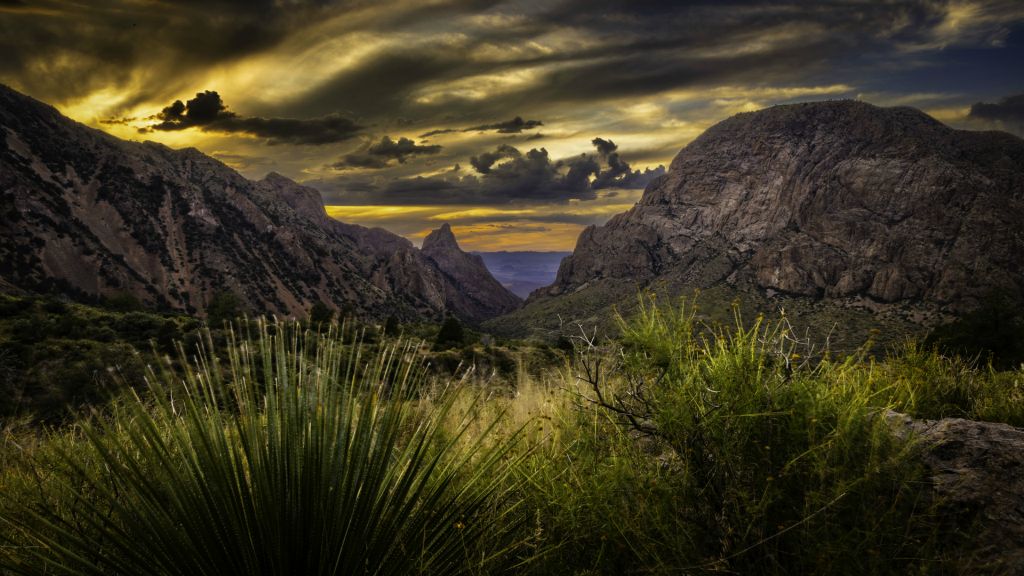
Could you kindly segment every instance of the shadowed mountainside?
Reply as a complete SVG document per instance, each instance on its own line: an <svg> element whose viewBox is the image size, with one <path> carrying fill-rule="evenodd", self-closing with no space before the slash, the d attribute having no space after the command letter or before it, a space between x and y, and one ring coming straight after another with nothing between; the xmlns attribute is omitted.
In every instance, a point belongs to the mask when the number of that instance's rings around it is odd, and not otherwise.
<svg viewBox="0 0 1024 576"><path fill-rule="evenodd" d="M449 312L472 324L510 310L509 294L498 284L497 306L487 293L497 284L485 269L454 278L403 238L386 231L341 223L328 218L318 192L274 173L259 181L250 181L222 163L193 149L174 150L160 144L127 142L69 120L53 108L0 85L0 276L5 284L32 291L59 292L86 299L128 293L155 307L201 314L218 292L235 292L251 312L302 316L317 301L372 317L395 313L402 319L439 318Z"/></svg>
<svg viewBox="0 0 1024 576"><path fill-rule="evenodd" d="M650 184L636 207L582 233L573 254L562 262L555 284L532 294L523 310L490 323L495 330L523 335L533 326L553 328L559 317L585 321L609 306L633 300L639 288L680 296L700 288L711 308L723 309L738 296L752 311L784 308L825 330L834 323L883 324L898 331L928 325L973 308L992 293L1008 294L1014 301L1024 298L1024 141L1007 133L956 131L912 108L881 108L855 101L834 101L781 106L731 117L706 131L678 154L666 175Z"/></svg>

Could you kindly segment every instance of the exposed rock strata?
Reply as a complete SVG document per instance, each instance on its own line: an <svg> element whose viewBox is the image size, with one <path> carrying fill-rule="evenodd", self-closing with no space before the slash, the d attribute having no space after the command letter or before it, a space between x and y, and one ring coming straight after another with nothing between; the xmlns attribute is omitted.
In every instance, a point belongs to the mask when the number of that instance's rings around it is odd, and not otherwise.
<svg viewBox="0 0 1024 576"><path fill-rule="evenodd" d="M125 142L65 118L52 108L0 85L0 277L7 284L34 291L57 291L87 298L128 293L155 307L202 313L217 291L234 291L253 312L301 316L317 301L375 317L396 312L402 318L438 318L449 312L473 323L506 311L504 288L496 297L501 303L492 307L486 292L496 283L485 269L453 279L407 240L386 231L341 223L328 217L318 192L274 173L259 181L249 181L222 163L193 149L174 150L158 144ZM472 301L451 296L463 292L477 294Z"/></svg>
<svg viewBox="0 0 1024 576"><path fill-rule="evenodd" d="M729 291L743 300L764 301L777 295L810 306L817 302L876 313L880 310L904 310L907 322L924 324L970 309L995 291L1024 302L1024 141L1007 133L957 131L912 108L881 108L855 101L834 101L781 106L731 117L708 130L677 154L666 175L652 182L634 208L582 233L573 254L562 262L555 284L532 293L523 312L502 322L510 326L542 309L548 315L587 308L586 293L603 303L634 300L637 288L667 286L676 294L711 288ZM557 304L573 295L571 307Z"/></svg>
<svg viewBox="0 0 1024 576"><path fill-rule="evenodd" d="M574 254L564 262L554 285L540 295L557 295L606 277L652 278L679 264L705 269L717 257L726 256L730 265L707 270L701 283L750 281L758 287L802 296L835 298L863 296L882 302L921 300L955 309L973 304L996 288L1021 296L1024 292L1024 141L1007 133L954 131L914 108L880 108L852 100L780 106L731 118L711 128L678 154L666 176L650 184L637 206L600 227L590 227L581 235Z"/></svg>
<svg viewBox="0 0 1024 576"><path fill-rule="evenodd" d="M493 316L493 311L510 312L520 306L521 300L493 278L480 256L462 251L448 223L444 223L440 228L431 232L424 240L421 250L454 285L462 289L444 295L452 307L475 312L476 316L482 318Z"/></svg>
<svg viewBox="0 0 1024 576"><path fill-rule="evenodd" d="M924 449L922 459L933 487L933 499L938 517L943 519L940 537L949 541L960 573L977 574L1024 575L1024 430L1009 425L950 418L941 420L913 420L905 416L893 413L888 417L899 429L913 432Z"/></svg>

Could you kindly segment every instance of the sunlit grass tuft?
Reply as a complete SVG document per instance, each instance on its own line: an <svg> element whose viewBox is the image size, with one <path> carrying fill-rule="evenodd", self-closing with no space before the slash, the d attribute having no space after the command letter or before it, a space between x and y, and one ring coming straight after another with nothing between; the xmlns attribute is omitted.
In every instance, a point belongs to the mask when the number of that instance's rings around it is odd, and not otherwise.
<svg viewBox="0 0 1024 576"><path fill-rule="evenodd" d="M423 372L412 347L397 342L368 357L361 357L358 343L345 345L334 330L319 335L292 324L258 322L245 335L230 334L224 356L213 355L209 343L188 360L181 375L165 369L150 378L150 394L130 400L80 426L85 442L54 441L51 446L64 477L59 501L5 502L5 522L18 527L4 560L12 571L34 574L456 574L477 572L502 556L515 537L515 505L507 500L516 483L508 478L510 451L519 436L513 432L493 442L486 426L467 436L472 421L450 418L458 393L445 393L433 399L430 412L416 407ZM486 536L490 553L482 557L478 544Z"/></svg>

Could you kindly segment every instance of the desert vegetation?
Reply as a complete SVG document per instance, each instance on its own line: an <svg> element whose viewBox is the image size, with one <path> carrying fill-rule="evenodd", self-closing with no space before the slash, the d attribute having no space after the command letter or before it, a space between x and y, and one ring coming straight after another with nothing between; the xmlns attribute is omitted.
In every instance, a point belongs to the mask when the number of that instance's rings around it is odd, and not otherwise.
<svg viewBox="0 0 1024 576"><path fill-rule="evenodd" d="M961 551L971 547L970 525L950 521L942 502L935 499L918 457L925 444L893 418L897 413L926 419L952 416L1024 425L1024 368L998 370L978 356L964 358L910 341L876 358L869 343L861 352L840 357L793 332L785 318L737 318L727 325L705 325L692 301L663 303L643 297L633 315L617 318L618 336L612 340L581 326L566 328L564 349L474 344L468 331L446 351L425 327L379 330L351 322L240 320L224 330L201 327L181 318L160 319L152 349L104 395L89 396L86 407L57 419L6 418L0 452L0 564L13 574L472 574L945 573L963 569ZM161 345L160 334L166 321L189 331ZM76 310L77 314L122 318L135 313Z"/></svg>

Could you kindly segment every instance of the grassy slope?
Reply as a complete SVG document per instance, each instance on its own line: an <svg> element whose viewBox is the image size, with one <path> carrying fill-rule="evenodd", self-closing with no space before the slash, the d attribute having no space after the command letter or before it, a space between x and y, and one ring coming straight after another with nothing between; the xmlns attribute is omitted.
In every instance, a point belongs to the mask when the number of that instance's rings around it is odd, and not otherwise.
<svg viewBox="0 0 1024 576"><path fill-rule="evenodd" d="M515 565L514 572L539 574L706 573L782 574L801 573L862 574L948 573L971 551L970 511L948 510L930 499L929 485L915 457L918 445L890 429L881 415L892 409L921 418L955 416L1024 425L1024 370L997 372L910 345L881 363L863 354L817 362L784 320L710 331L698 327L694 310L635 300L637 308L626 322L608 318L622 338L580 344L572 364L553 363L546 373L520 371L514 393L494 392L487 377L462 383L488 393L488 401L450 404L424 393L411 404L429 417L440 404L446 419L430 434L430 455L473 446L505 447L522 433L524 439L499 464L474 458L459 472L505 494L469 516L436 520L437 533L453 539L470 526L512 526L513 532L475 532L474 543L461 548L465 564L444 547L448 565L480 574ZM3 429L0 518L15 524L3 524L0 562L46 571L46 559L67 561L53 543L74 541L80 550L103 550L96 538L116 538L121 527L143 534L159 554L186 553L177 521L147 499L144 487L122 479L126 459L141 458L147 468L164 469L157 504L173 491L180 466L195 478L223 475L223 490L239 485L234 471L219 468L225 461L255 468L243 475L249 488L270 506L293 497L292 489L261 484L279 478L313 488L324 453L304 435L325 423L317 394L332 393L330 376L304 405L261 396L276 391L253 386L243 371L224 375L216 389L248 391L251 406L265 406L238 423L233 409L191 420L170 404L132 403L99 419L53 430ZM381 375L382 355L365 355L343 334L308 342L336 347L343 354L312 359L300 351L311 346L274 348L269 359L252 358L250 371L274 365L308 378L304 367L342 358L369 382L394 382ZM242 538L218 549L245 549L250 530L266 521L304 531L313 517L330 522L315 505L301 514L268 519L232 517L238 510L222 509L217 516L250 528L222 532L208 523L195 527L201 541ZM289 458L280 462L236 460L247 434L265 446L272 421L289 433L274 437ZM189 517L204 518L203 491L182 491ZM158 437L180 438L179 447L161 454L152 452ZM152 409L154 437L131 437ZM222 457L197 452L209 434ZM405 348L400 365L416 361L417 353ZM98 510L107 516L96 524L82 523ZM272 537L263 554L282 554ZM599 389L612 409L594 404ZM257 339L236 345L265 350ZM64 520L57 532L42 519ZM96 451L108 445L116 463ZM238 434L217 431L238 424ZM227 348L227 358L244 348ZM938 526L960 528L946 534ZM199 549L193 559L213 552ZM632 413L641 426L622 416Z"/></svg>

